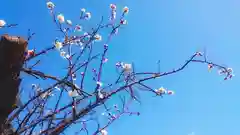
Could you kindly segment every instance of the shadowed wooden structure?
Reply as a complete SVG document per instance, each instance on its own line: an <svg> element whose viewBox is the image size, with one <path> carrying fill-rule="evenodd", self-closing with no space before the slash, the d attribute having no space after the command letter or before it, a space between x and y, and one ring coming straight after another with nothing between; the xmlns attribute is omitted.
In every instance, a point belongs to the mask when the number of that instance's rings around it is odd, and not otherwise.
<svg viewBox="0 0 240 135"><path fill-rule="evenodd" d="M27 45L27 41L20 37L6 35L2 35L0 41L0 92L1 90L0 97L0 134L3 133L3 128L2 126L8 116L12 111L13 110L13 106L16 102L16 98L21 80L19 77L21 68L22 68L24 61L24 55L26 51Z"/></svg>

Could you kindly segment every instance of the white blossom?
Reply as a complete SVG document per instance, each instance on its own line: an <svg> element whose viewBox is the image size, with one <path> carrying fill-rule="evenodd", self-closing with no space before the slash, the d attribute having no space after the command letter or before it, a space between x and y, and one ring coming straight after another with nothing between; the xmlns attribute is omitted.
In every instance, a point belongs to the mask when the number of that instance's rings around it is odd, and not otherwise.
<svg viewBox="0 0 240 135"><path fill-rule="evenodd" d="M55 47L60 50L63 46L62 43L63 42L56 41L55 43Z"/></svg>
<svg viewBox="0 0 240 135"><path fill-rule="evenodd" d="M68 54L66 54L65 58L66 57L68 60L71 56Z"/></svg>
<svg viewBox="0 0 240 135"><path fill-rule="evenodd" d="M54 87L54 88L59 91L62 90L57 86Z"/></svg>
<svg viewBox="0 0 240 135"><path fill-rule="evenodd" d="M0 20L0 28L5 26L6 24L7 23L3 20Z"/></svg>
<svg viewBox="0 0 240 135"><path fill-rule="evenodd" d="M98 84L101 88L103 84L103 83L98 81L97 82L97 86Z"/></svg>
<svg viewBox="0 0 240 135"><path fill-rule="evenodd" d="M125 6L123 9L123 12L127 14L129 12L129 8Z"/></svg>
<svg viewBox="0 0 240 135"><path fill-rule="evenodd" d="M227 68L227 71L230 73L234 72L233 71L233 69L231 68Z"/></svg>
<svg viewBox="0 0 240 135"><path fill-rule="evenodd" d="M101 100L102 98L103 100L104 96L100 90L98 90L98 96Z"/></svg>
<svg viewBox="0 0 240 135"><path fill-rule="evenodd" d="M65 18L64 18L63 14L59 14L57 17L57 18L60 23L64 23L65 22Z"/></svg>
<svg viewBox="0 0 240 135"><path fill-rule="evenodd" d="M53 9L55 6L53 2L48 2L46 3L48 8L49 9Z"/></svg>
<svg viewBox="0 0 240 135"><path fill-rule="evenodd" d="M65 56L66 52L65 51L61 51L60 54L61 57L66 58Z"/></svg>
<svg viewBox="0 0 240 135"><path fill-rule="evenodd" d="M72 90L74 91L69 91L68 93L70 97L76 97L80 95L78 93L77 90Z"/></svg>
<svg viewBox="0 0 240 135"><path fill-rule="evenodd" d="M87 11L85 10L87 9L83 8L82 7L81 12L85 13Z"/></svg>
<svg viewBox="0 0 240 135"><path fill-rule="evenodd" d="M93 37L95 37L96 41L101 41L102 40L102 36L98 34L97 34Z"/></svg>
<svg viewBox="0 0 240 135"><path fill-rule="evenodd" d="M75 31L82 31L82 26L78 25L75 26Z"/></svg>
<svg viewBox="0 0 240 135"><path fill-rule="evenodd" d="M124 71L128 72L131 71L132 67L132 65L130 64L123 64L122 67L124 70Z"/></svg>
<svg viewBox="0 0 240 135"><path fill-rule="evenodd" d="M101 129L101 134L104 135L108 135L108 133L104 128L102 131Z"/></svg>
<svg viewBox="0 0 240 135"><path fill-rule="evenodd" d="M117 8L115 4L110 4L110 8L113 10L117 10L115 9Z"/></svg>
<svg viewBox="0 0 240 135"><path fill-rule="evenodd" d="M91 20L91 13L89 12L88 11L85 15L85 19L89 20L90 18Z"/></svg>
<svg viewBox="0 0 240 135"><path fill-rule="evenodd" d="M66 20L66 22L68 25L72 25L72 21L70 20Z"/></svg>

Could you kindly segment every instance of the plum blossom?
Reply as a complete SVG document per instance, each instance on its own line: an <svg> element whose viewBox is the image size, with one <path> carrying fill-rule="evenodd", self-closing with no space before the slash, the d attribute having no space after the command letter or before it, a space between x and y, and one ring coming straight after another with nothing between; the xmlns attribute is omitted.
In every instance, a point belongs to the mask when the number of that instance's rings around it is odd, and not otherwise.
<svg viewBox="0 0 240 135"><path fill-rule="evenodd" d="M173 95L174 93L174 91L169 90L167 91L168 95Z"/></svg>
<svg viewBox="0 0 240 135"><path fill-rule="evenodd" d="M230 74L231 72L232 74L233 70L232 68L228 68L227 70Z"/></svg>
<svg viewBox="0 0 240 135"><path fill-rule="evenodd" d="M101 91L102 90L98 90L98 94L97 92L99 98L102 99L104 98L104 96Z"/></svg>
<svg viewBox="0 0 240 135"><path fill-rule="evenodd" d="M75 31L82 31L82 26L78 25L75 26Z"/></svg>
<svg viewBox="0 0 240 135"><path fill-rule="evenodd" d="M110 4L110 7L112 10L116 10L117 6L114 4Z"/></svg>
<svg viewBox="0 0 240 135"><path fill-rule="evenodd" d="M32 84L32 89L38 88L37 87L37 85L36 84Z"/></svg>
<svg viewBox="0 0 240 135"><path fill-rule="evenodd" d="M116 65L116 67L120 67L123 66L123 62L118 62L114 65Z"/></svg>
<svg viewBox="0 0 240 135"><path fill-rule="evenodd" d="M220 69L219 71L218 69L218 74L220 75L224 75L222 74L226 73L226 71L222 69Z"/></svg>
<svg viewBox="0 0 240 135"><path fill-rule="evenodd" d="M48 9L52 10L55 6L54 3L49 1L50 2L45 3L47 4Z"/></svg>
<svg viewBox="0 0 240 135"><path fill-rule="evenodd" d="M60 54L61 57L66 58L65 56L66 52L65 51L61 51Z"/></svg>
<svg viewBox="0 0 240 135"><path fill-rule="evenodd" d="M83 76L84 74L84 72L79 73Z"/></svg>
<svg viewBox="0 0 240 135"><path fill-rule="evenodd" d="M65 22L65 18L64 18L63 14L59 14L57 17L57 18L60 23L64 23Z"/></svg>
<svg viewBox="0 0 240 135"><path fill-rule="evenodd" d="M83 8L82 7L81 12L85 13L87 11L85 10L87 9Z"/></svg>
<svg viewBox="0 0 240 135"><path fill-rule="evenodd" d="M53 87L58 91L61 91L61 89L57 86Z"/></svg>
<svg viewBox="0 0 240 135"><path fill-rule="evenodd" d="M203 55L202 52L196 52L197 57L198 56L202 56Z"/></svg>
<svg viewBox="0 0 240 135"><path fill-rule="evenodd" d="M165 94L172 95L174 94L174 91L170 90L166 90L165 88L161 87L160 88L155 90L156 94L159 95Z"/></svg>
<svg viewBox="0 0 240 135"><path fill-rule="evenodd" d="M76 97L80 95L78 93L77 90L72 90L74 91L69 91L68 93L70 97Z"/></svg>
<svg viewBox="0 0 240 135"><path fill-rule="evenodd" d="M103 83L99 81L96 82L97 84L98 85L101 87L102 87Z"/></svg>
<svg viewBox="0 0 240 135"><path fill-rule="evenodd" d="M113 30L113 34L117 35L119 30L118 28L117 28Z"/></svg>
<svg viewBox="0 0 240 135"><path fill-rule="evenodd" d="M104 49L108 49L108 44L104 44Z"/></svg>
<svg viewBox="0 0 240 135"><path fill-rule="evenodd" d="M33 50L28 50L27 53L27 57L31 57L35 55L35 51Z"/></svg>
<svg viewBox="0 0 240 135"><path fill-rule="evenodd" d="M66 24L70 25L71 26L72 25L72 21L70 20L66 20Z"/></svg>
<svg viewBox="0 0 240 135"><path fill-rule="evenodd" d="M74 81L77 80L77 77L75 73L73 73L72 76L72 78Z"/></svg>
<svg viewBox="0 0 240 135"><path fill-rule="evenodd" d="M89 33L85 32L84 32L83 36L87 37L85 38L90 38L91 37Z"/></svg>
<svg viewBox="0 0 240 135"><path fill-rule="evenodd" d="M230 79L235 76L234 74L230 74L229 77Z"/></svg>
<svg viewBox="0 0 240 135"><path fill-rule="evenodd" d="M70 59L72 57L68 54L67 53L65 57L68 59Z"/></svg>
<svg viewBox="0 0 240 135"><path fill-rule="evenodd" d="M209 72L213 67L213 64L208 64L208 68Z"/></svg>
<svg viewBox="0 0 240 135"><path fill-rule="evenodd" d="M87 20L91 19L91 13L89 12L88 11L85 15L85 19Z"/></svg>
<svg viewBox="0 0 240 135"><path fill-rule="evenodd" d="M107 58L103 58L103 63L105 63L109 60Z"/></svg>
<svg viewBox="0 0 240 135"><path fill-rule="evenodd" d="M55 47L60 50L61 48L62 50L63 44L62 46L62 42L56 41L55 43Z"/></svg>
<svg viewBox="0 0 240 135"><path fill-rule="evenodd" d="M160 88L155 90L158 95L165 94L167 93L165 92L167 92L165 88L161 87Z"/></svg>
<svg viewBox="0 0 240 135"><path fill-rule="evenodd" d="M0 20L0 28L5 26L6 24L7 23L3 20Z"/></svg>
<svg viewBox="0 0 240 135"><path fill-rule="evenodd" d="M76 39L75 42L77 45L83 46L83 44L80 39Z"/></svg>
<svg viewBox="0 0 240 135"><path fill-rule="evenodd" d="M96 73L96 68L95 70L93 67L92 72Z"/></svg>
<svg viewBox="0 0 240 135"><path fill-rule="evenodd" d="M126 15L129 11L129 9L126 5L123 9L123 11Z"/></svg>
<svg viewBox="0 0 240 135"><path fill-rule="evenodd" d="M233 69L231 68L226 68L228 69L222 68L218 70L219 75L225 75L227 76L223 79L225 80L230 79L235 76L233 73Z"/></svg>
<svg viewBox="0 0 240 135"><path fill-rule="evenodd" d="M97 34L93 37L95 37L96 41L101 41L102 40L102 36L98 34Z"/></svg>
<svg viewBox="0 0 240 135"><path fill-rule="evenodd" d="M130 64L123 64L122 67L126 73L127 72L128 72L132 69L132 65Z"/></svg>
<svg viewBox="0 0 240 135"><path fill-rule="evenodd" d="M60 51L60 56L65 59L70 59L72 57L64 51Z"/></svg>
<svg viewBox="0 0 240 135"><path fill-rule="evenodd" d="M125 25L127 24L127 20L121 19L120 24Z"/></svg>
<svg viewBox="0 0 240 135"><path fill-rule="evenodd" d="M104 129L100 131L101 135L108 135L108 132Z"/></svg>

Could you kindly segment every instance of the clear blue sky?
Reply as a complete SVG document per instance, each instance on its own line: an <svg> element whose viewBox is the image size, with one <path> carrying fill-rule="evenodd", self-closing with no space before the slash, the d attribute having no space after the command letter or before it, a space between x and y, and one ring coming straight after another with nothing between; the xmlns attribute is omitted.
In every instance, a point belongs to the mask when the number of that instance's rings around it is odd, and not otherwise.
<svg viewBox="0 0 240 135"><path fill-rule="evenodd" d="M118 36L109 44L110 50L108 54L109 62L106 68L113 68L115 62L120 60L128 62L135 62L138 71L152 71L156 70L156 61L161 60L161 69L166 71L179 66L196 51L206 48L208 56L214 62L232 67L236 76L230 81L222 81L222 77L218 75L216 70L210 73L207 70L207 65L196 64L192 64L182 72L177 74L160 79L156 81L148 82L154 87L165 87L176 91L175 96L168 96L164 98L153 98L142 93L141 95L142 105L137 107L141 114L139 117L123 117L108 129L109 135L187 135L194 131L196 135L239 135L240 115L239 103L240 104L238 81L239 83L239 78L238 74L240 65L238 54L240 50L240 2L236 0L150 0L140 0L136 1L122 0L66 0L58 1L54 0L57 10L73 21L77 21L81 8L85 8L92 13L93 21L89 24L93 25L99 19L101 15L107 16L109 12L109 3L115 3L120 8L127 6L131 9L128 16L128 26L121 30ZM12 34L18 34L26 36L28 27L37 34L30 44L30 48L35 47L38 49L51 45L56 36L55 28L52 22L47 9L45 1L35 0L15 1L17 0L2 0L0 7L0 19L4 19L9 23L19 23L18 28L0 30L0 34L8 32ZM53 63L57 66L58 62L54 57L49 57L44 60ZM56 73L53 66L44 66L45 71ZM61 65L59 58L59 65Z"/></svg>

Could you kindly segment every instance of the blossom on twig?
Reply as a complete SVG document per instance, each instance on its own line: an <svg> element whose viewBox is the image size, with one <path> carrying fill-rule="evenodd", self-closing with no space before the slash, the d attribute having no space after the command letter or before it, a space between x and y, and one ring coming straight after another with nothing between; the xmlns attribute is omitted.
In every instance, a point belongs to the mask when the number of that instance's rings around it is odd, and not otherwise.
<svg viewBox="0 0 240 135"><path fill-rule="evenodd" d="M100 91L102 90L98 90L98 94L97 92L98 98L103 99L104 97L103 93Z"/></svg>
<svg viewBox="0 0 240 135"><path fill-rule="evenodd" d="M108 132L104 129L100 131L101 135L108 135Z"/></svg>
<svg viewBox="0 0 240 135"><path fill-rule="evenodd" d="M132 65L130 64L123 64L122 67L123 68L125 72L130 72L132 69Z"/></svg>
<svg viewBox="0 0 240 135"><path fill-rule="evenodd" d="M65 18L64 18L63 14L59 14L57 17L57 18L60 23L64 23L65 22Z"/></svg>
<svg viewBox="0 0 240 135"><path fill-rule="evenodd" d="M102 87L103 83L99 81L95 82L98 83L96 84L100 86L98 87Z"/></svg>
<svg viewBox="0 0 240 135"><path fill-rule="evenodd" d="M211 71L212 67L213 69L213 64L208 64L208 71Z"/></svg>
<svg viewBox="0 0 240 135"><path fill-rule="evenodd" d="M103 58L103 63L105 63L109 60L107 58Z"/></svg>
<svg viewBox="0 0 240 135"><path fill-rule="evenodd" d="M50 10L54 9L55 6L54 3L49 1L49 2L46 3L49 10L50 8Z"/></svg>
<svg viewBox="0 0 240 135"><path fill-rule="evenodd" d="M127 24L127 20L123 19L121 19L120 22L120 24L125 25Z"/></svg>
<svg viewBox="0 0 240 135"><path fill-rule="evenodd" d="M87 20L91 19L91 13L89 12L88 11L85 15L85 19Z"/></svg>
<svg viewBox="0 0 240 135"><path fill-rule="evenodd" d="M55 43L55 47L60 50L61 48L62 50L63 44L62 46L62 42L56 41Z"/></svg>
<svg viewBox="0 0 240 135"><path fill-rule="evenodd" d="M85 10L87 9L83 8L82 7L81 12L85 13L87 11Z"/></svg>
<svg viewBox="0 0 240 135"><path fill-rule="evenodd" d="M112 10L116 10L117 6L114 4L110 4L110 7Z"/></svg>
<svg viewBox="0 0 240 135"><path fill-rule="evenodd" d="M72 25L72 21L70 20L66 20L66 24L70 25L71 26Z"/></svg>
<svg viewBox="0 0 240 135"><path fill-rule="evenodd" d="M6 24L7 23L3 20L0 20L0 28L5 26Z"/></svg>
<svg viewBox="0 0 240 135"><path fill-rule="evenodd" d="M123 11L126 15L129 11L129 9L126 5L123 9Z"/></svg>
<svg viewBox="0 0 240 135"><path fill-rule="evenodd" d="M101 41L102 40L102 36L98 34L97 34L94 36L96 41Z"/></svg>
<svg viewBox="0 0 240 135"><path fill-rule="evenodd" d="M82 26L78 25L75 26L75 31L82 31Z"/></svg>
<svg viewBox="0 0 240 135"><path fill-rule="evenodd" d="M78 97L79 95L77 91L78 90L71 90L73 91L68 91L69 96L72 97Z"/></svg>

